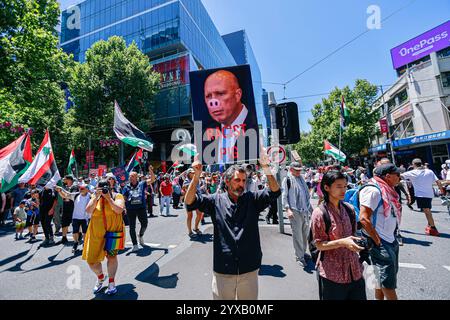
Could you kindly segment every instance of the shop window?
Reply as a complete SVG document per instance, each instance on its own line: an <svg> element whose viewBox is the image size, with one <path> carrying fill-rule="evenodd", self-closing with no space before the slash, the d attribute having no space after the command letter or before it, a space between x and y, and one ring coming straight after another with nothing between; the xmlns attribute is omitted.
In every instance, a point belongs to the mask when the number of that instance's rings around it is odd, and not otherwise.
<svg viewBox="0 0 450 320"><path fill-rule="evenodd" d="M450 57L450 47L448 47L444 49L437 52L437 56L440 58Z"/></svg>
<svg viewBox="0 0 450 320"><path fill-rule="evenodd" d="M445 72L441 73L441 75L442 83L443 87L450 87L450 72Z"/></svg>

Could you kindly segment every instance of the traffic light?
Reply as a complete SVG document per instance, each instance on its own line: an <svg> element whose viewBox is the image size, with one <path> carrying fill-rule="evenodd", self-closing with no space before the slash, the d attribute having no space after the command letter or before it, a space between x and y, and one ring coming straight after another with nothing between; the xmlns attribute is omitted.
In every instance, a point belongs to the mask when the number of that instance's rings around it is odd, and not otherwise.
<svg viewBox="0 0 450 320"><path fill-rule="evenodd" d="M298 108L296 103L292 102L287 102L289 103L284 103L271 107L270 112L271 116L272 128L279 130L279 143L283 145L288 144L294 144L300 141L299 121L298 114Z"/></svg>

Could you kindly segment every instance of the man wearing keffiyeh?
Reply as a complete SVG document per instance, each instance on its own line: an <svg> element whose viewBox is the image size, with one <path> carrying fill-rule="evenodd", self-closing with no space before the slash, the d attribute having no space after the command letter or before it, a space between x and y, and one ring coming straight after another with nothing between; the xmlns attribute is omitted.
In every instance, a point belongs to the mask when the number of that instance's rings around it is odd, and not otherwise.
<svg viewBox="0 0 450 320"><path fill-rule="evenodd" d="M399 244L396 238L397 231L401 218L401 206L398 195L394 188L400 182L400 171L394 164L382 164L374 170L374 178L369 181L368 186L361 190L359 195L360 207L360 221L363 228L363 233L373 244L370 254L371 261L377 271L379 289L375 289L375 296L377 300L397 300L396 288L397 286L397 276L399 265Z"/></svg>

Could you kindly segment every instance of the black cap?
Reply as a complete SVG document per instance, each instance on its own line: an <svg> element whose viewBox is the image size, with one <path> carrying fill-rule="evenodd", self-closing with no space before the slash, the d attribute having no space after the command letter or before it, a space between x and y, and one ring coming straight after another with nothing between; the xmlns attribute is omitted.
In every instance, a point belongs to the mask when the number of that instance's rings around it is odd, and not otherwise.
<svg viewBox="0 0 450 320"><path fill-rule="evenodd" d="M374 174L379 177L384 176L387 174L400 174L401 172L399 168L398 168L393 164L385 164L381 165L374 170Z"/></svg>

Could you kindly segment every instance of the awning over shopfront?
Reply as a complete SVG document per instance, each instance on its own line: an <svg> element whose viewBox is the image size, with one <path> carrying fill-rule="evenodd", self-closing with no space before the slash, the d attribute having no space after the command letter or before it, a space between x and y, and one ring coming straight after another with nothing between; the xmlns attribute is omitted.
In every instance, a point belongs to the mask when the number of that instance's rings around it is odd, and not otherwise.
<svg viewBox="0 0 450 320"><path fill-rule="evenodd" d="M446 131L430 134L402 139L394 140L393 145L394 149L427 143L437 141L450 139L450 130ZM369 149L369 153L374 153L388 150L386 144L382 144Z"/></svg>

